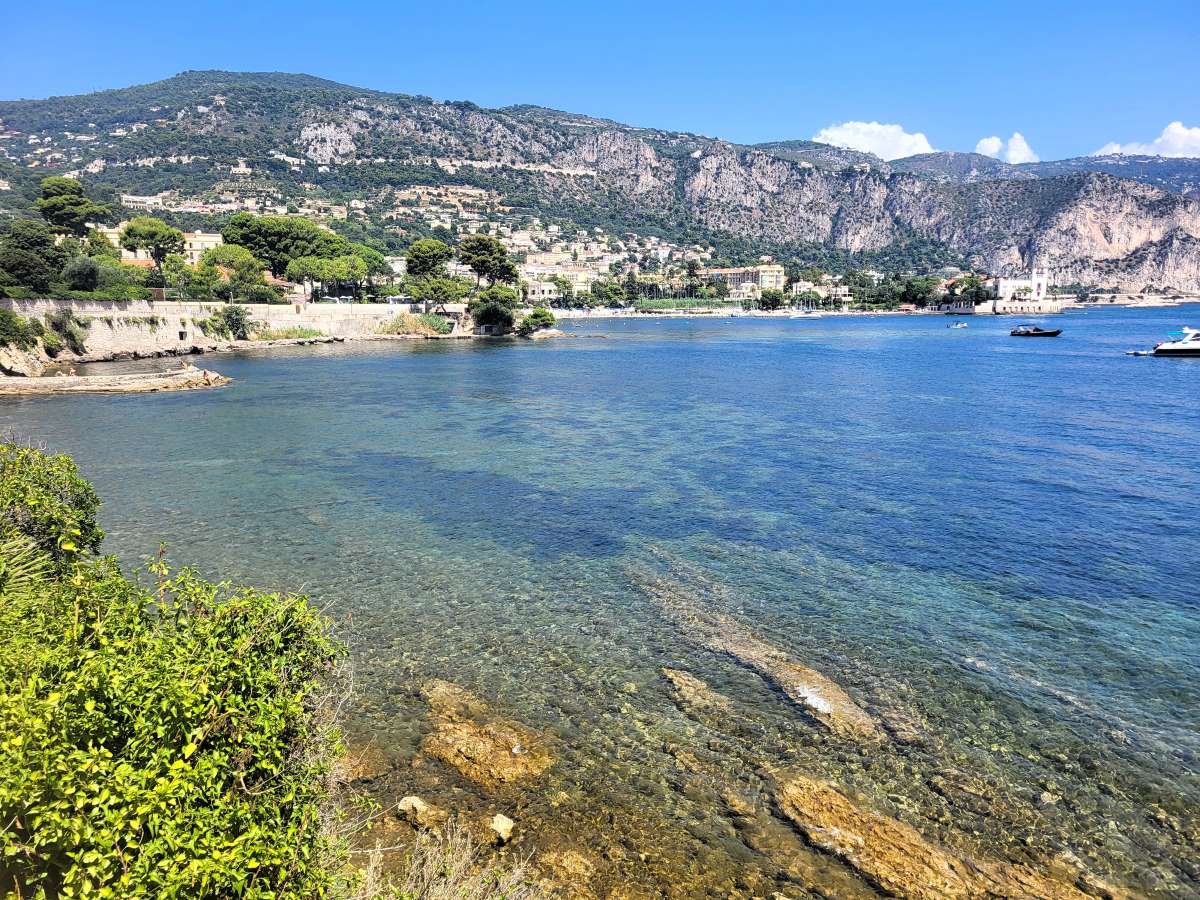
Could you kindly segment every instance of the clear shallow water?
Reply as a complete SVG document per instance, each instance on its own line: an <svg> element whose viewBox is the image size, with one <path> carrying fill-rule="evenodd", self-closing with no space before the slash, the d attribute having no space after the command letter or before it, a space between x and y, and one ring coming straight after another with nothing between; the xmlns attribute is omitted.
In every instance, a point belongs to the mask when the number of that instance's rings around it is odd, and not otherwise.
<svg viewBox="0 0 1200 900"><path fill-rule="evenodd" d="M619 884L637 895L800 894L803 886L869 893L836 864L792 846L770 813L770 770L792 768L835 781L865 804L916 825L926 837L967 854L1046 865L1056 859L1151 895L1199 896L1200 604L1197 597L1200 361L1124 357L1200 314L1197 307L1152 311L1103 310L1063 315L1059 340L1010 340L1008 318L949 331L943 318L594 322L570 330L582 339L532 343L357 345L214 357L204 363L236 379L218 392L0 401L0 429L74 455L105 500L106 549L135 564L166 539L172 558L213 574L312 592L339 620L354 648L359 696L349 730L386 748L397 768L376 787L385 795L417 793L466 812L506 811L543 854L574 848L587 859L597 892ZM882 722L907 721L918 738L868 750L817 730L759 675L697 642L636 585L646 571L668 578L684 601L730 616L802 663L825 673ZM503 714L549 734L558 761L536 783L483 793L438 764L410 765L429 726L418 686L432 676L459 682ZM740 725L696 719L677 706L662 666L688 671L731 699ZM753 822L730 811L729 790L752 799ZM717 778L680 763L691 752Z"/></svg>

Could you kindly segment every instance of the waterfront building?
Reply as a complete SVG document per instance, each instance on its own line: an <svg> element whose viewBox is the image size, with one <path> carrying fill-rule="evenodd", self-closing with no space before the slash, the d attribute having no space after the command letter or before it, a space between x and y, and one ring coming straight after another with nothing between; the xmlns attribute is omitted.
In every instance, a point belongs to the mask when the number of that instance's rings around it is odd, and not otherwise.
<svg viewBox="0 0 1200 900"><path fill-rule="evenodd" d="M783 290L785 282L785 271L783 265L773 264L726 268L708 268L700 270L699 277L708 284L725 283L729 288L731 297L736 294L773 289Z"/></svg>

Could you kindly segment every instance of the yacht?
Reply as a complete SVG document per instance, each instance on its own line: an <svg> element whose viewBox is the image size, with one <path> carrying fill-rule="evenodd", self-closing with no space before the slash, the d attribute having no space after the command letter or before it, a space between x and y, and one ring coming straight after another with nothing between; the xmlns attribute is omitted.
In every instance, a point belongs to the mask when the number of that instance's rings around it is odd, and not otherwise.
<svg viewBox="0 0 1200 900"><path fill-rule="evenodd" d="M1200 357L1200 330L1190 328L1185 326L1179 332L1170 334L1169 339L1156 345L1153 351L1154 356L1193 356Z"/></svg>
<svg viewBox="0 0 1200 900"><path fill-rule="evenodd" d="M1032 324L1024 324L1018 326L1010 331L1010 336L1019 337L1057 337L1062 333L1061 329L1044 329L1039 326Z"/></svg>

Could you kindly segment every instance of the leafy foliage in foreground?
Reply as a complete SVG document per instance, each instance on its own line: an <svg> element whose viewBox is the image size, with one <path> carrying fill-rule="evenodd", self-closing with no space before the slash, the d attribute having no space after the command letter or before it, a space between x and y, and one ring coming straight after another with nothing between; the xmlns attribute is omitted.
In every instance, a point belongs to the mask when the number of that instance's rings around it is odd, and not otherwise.
<svg viewBox="0 0 1200 900"><path fill-rule="evenodd" d="M94 552L99 547L104 535L97 522L100 500L90 484L80 476L73 460L67 455L49 455L10 441L0 442L0 538L22 535L58 563L65 563L84 553Z"/></svg>
<svg viewBox="0 0 1200 900"><path fill-rule="evenodd" d="M161 562L150 566L158 587L152 592L123 576L113 558L79 560L56 566L40 545L93 516L96 498L67 459L4 445L5 532L0 546L0 753L0 884L24 896L320 898L332 895L341 869L322 818L327 769L338 748L322 687L343 651L328 635L328 624L302 597L213 584L186 570L171 574ZM11 497L51 499L36 518L13 518ZM81 497L80 509L71 508L71 496Z"/></svg>

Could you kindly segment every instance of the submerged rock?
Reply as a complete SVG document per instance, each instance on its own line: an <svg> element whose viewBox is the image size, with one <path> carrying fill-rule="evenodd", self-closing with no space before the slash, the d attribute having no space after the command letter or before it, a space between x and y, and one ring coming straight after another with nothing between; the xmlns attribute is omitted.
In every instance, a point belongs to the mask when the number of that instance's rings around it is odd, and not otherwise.
<svg viewBox="0 0 1200 900"><path fill-rule="evenodd" d="M426 685L423 693L431 708L433 730L422 743L422 750L428 755L451 765L467 778L482 785L491 787L537 776L551 765L553 759L541 735L517 723L492 714L483 703L459 686L435 679Z"/></svg>
<svg viewBox="0 0 1200 900"><path fill-rule="evenodd" d="M375 743L360 747L351 747L335 766L333 774L337 781L343 783L373 780L387 773L391 768L390 759Z"/></svg>
<svg viewBox="0 0 1200 900"><path fill-rule="evenodd" d="M1029 898L1036 900L1082 900L1088 896L1072 884L1043 875L1025 866L994 861L974 860L954 853L925 839L915 828L885 815L858 807L832 786L796 773L777 780L774 798L780 811L800 830L810 844L841 859L869 882L890 895L925 900L941 898Z"/></svg>
<svg viewBox="0 0 1200 900"><path fill-rule="evenodd" d="M882 740L887 736L873 718L860 708L838 684L821 673L789 657L786 651L762 640L743 624L698 602L689 595L689 587L648 573L634 572L633 579L673 619L680 624L688 638L715 652L723 653L765 678L801 709L810 720L841 736L868 741ZM693 575L693 581L703 588L703 580Z"/></svg>

